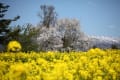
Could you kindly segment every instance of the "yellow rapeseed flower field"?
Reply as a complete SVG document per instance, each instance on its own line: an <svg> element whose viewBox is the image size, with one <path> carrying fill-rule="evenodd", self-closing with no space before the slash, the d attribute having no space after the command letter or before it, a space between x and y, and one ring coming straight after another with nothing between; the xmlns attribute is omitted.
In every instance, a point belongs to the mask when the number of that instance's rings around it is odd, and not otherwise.
<svg viewBox="0 0 120 80"><path fill-rule="evenodd" d="M0 80L120 80L120 50L116 50L110 49L102 50L97 48L95 49L90 49L89 51L85 52L63 52L52 51L44 52L31 52L27 53L21 52L16 53L10 52L0 53Z"/></svg>

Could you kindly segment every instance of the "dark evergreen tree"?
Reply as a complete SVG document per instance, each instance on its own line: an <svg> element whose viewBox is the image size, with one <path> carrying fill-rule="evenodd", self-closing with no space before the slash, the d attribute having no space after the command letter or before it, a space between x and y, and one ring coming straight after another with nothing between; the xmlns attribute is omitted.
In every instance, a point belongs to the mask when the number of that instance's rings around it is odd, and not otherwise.
<svg viewBox="0 0 120 80"><path fill-rule="evenodd" d="M13 19L4 19L5 13L5 12L9 10L7 9L11 6L7 5L3 4L5 3L0 3L0 43L2 44L6 44L7 41L9 41L9 38L11 34L10 35L11 31L11 30L9 26L12 21L15 21L21 17L19 16L18 16Z"/></svg>
<svg viewBox="0 0 120 80"><path fill-rule="evenodd" d="M9 10L7 9L11 6L7 5L3 4L5 3L0 3L0 44L5 45L6 45L9 40L12 39L13 35L10 34L14 32L15 33L14 31L11 31L11 28L9 26L12 21L15 21L19 19L20 17L21 16L17 16L13 19L4 19L4 17L6 14L5 13ZM15 32L18 33L19 33L19 31ZM14 35L15 35L15 34L14 33Z"/></svg>

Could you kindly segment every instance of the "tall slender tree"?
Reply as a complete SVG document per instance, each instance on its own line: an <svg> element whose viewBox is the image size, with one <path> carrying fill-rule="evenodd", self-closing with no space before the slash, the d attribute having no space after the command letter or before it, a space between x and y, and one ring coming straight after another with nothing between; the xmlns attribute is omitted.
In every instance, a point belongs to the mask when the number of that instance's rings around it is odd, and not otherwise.
<svg viewBox="0 0 120 80"><path fill-rule="evenodd" d="M42 26L44 26L48 28L51 26L49 25L55 26L56 21L57 17L57 12L56 14L54 6L48 5L41 5L40 7L40 11L39 15L41 19Z"/></svg>

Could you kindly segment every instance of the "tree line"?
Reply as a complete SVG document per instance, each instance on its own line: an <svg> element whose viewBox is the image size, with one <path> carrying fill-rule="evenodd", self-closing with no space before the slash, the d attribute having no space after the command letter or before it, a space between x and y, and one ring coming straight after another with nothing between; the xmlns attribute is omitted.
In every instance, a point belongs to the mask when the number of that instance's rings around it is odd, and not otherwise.
<svg viewBox="0 0 120 80"><path fill-rule="evenodd" d="M58 19L57 17L58 15L56 11L55 12L55 7L51 5L41 5L40 7L40 11L38 14L38 15L40 18L40 23L36 26L33 25L29 23L21 26L19 25L11 27L10 24L15 21L19 20L20 16L16 16L12 19L6 19L4 18L6 14L5 14L8 10L10 6L3 3L0 3L0 52L2 51L6 51L7 45L9 41L16 40L20 42L22 46L22 51L26 51L24 52L31 51L46 51L50 50L67 51L77 51L81 50L83 51L87 50L92 47L94 47L95 46L90 43L90 40L87 35L83 34L85 33L80 30L80 25L79 20L75 19L63 18L65 19ZM116 48L114 47L117 47L113 45L112 47Z"/></svg>

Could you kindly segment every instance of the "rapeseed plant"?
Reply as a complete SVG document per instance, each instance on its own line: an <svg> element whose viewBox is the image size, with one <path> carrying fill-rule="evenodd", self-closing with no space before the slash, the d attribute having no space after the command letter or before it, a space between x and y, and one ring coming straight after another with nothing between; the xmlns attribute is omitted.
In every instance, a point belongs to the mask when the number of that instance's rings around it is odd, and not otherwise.
<svg viewBox="0 0 120 80"><path fill-rule="evenodd" d="M69 52L69 54L66 52L60 53L62 52L56 52L52 51L46 52L33 52L27 53L21 52L17 52L17 54L9 54L12 52L6 52L2 54L0 54L0 80L120 80L120 50L113 50L111 49L103 50L96 48L98 49L90 49L89 51L85 52Z"/></svg>
<svg viewBox="0 0 120 80"><path fill-rule="evenodd" d="M7 50L8 52L12 51L13 52L17 52L21 50L22 49L21 44L17 41L11 41L8 43Z"/></svg>

